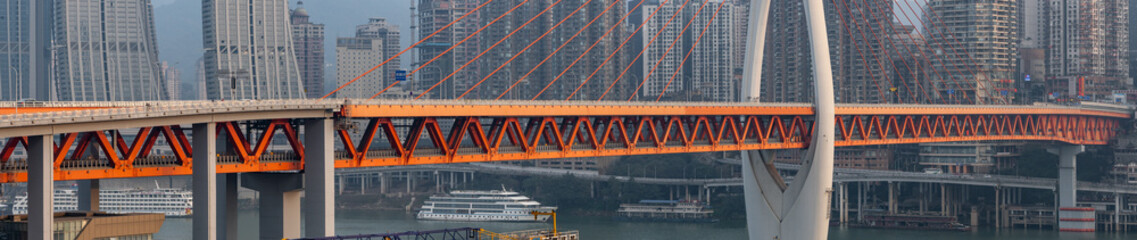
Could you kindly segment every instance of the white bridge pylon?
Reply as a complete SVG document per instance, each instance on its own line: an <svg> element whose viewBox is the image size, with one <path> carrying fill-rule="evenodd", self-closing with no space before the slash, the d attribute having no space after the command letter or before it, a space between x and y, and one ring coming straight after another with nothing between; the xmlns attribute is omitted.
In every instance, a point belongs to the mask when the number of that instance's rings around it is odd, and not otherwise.
<svg viewBox="0 0 1137 240"><path fill-rule="evenodd" d="M773 160L757 150L742 151L743 183L749 239L756 240L782 239L789 240L805 239L824 240L828 235L829 203L832 186L835 131L835 100L826 26L822 0L803 0L808 23L814 74L816 124L809 147L802 161L802 169L795 175L793 185L787 186L773 165ZM753 0L751 4L744 76L743 99L756 102L760 98L761 68L766 29L769 16L770 0Z"/></svg>

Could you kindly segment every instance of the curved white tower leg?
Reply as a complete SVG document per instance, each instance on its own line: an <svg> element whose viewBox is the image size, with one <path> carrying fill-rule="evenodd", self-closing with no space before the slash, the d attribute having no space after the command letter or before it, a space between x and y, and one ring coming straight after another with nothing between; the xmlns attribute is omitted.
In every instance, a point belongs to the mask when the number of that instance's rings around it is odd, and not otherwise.
<svg viewBox="0 0 1137 240"><path fill-rule="evenodd" d="M810 239L819 240L826 239L828 234L829 203L832 184L835 130L835 99L833 93L833 82L822 0L804 0L812 49L816 97L815 102L816 127L801 169L795 177L792 186L786 186L774 168L771 160L759 151L743 151L743 184L746 200L748 228L750 239ZM751 5L751 22L749 45L744 76L748 85L743 88L743 100L756 101L759 95L760 85L762 50L764 46L766 22L768 18L769 0L755 0Z"/></svg>

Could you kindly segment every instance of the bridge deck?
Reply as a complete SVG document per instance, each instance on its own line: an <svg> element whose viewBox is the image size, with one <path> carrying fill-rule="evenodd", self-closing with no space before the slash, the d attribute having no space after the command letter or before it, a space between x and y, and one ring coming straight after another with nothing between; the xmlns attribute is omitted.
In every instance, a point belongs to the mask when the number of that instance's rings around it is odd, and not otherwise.
<svg viewBox="0 0 1137 240"><path fill-rule="evenodd" d="M313 118L336 118L337 122L336 167L340 168L559 158L798 148L806 148L812 135L813 115L810 104L794 103L775 104L678 102L673 103L526 101L290 100L262 101L86 103L39 103L38 107L60 111L0 115L0 138L8 138L0 154L0 182L24 181L26 163L11 158L13 150L26 143L24 136L57 134L55 166L58 180L176 175L191 174L192 150L185 125L213 122L231 150L219 156L218 172L298 171L303 169L304 144L300 140L298 122ZM850 104L838 106L836 145L845 146L996 140L1054 141L1072 144L1103 145L1115 136L1121 120L1132 116L1129 108L1104 105L1085 106L883 105ZM163 141L173 153L150 156L150 149ZM122 129L138 129L137 137L128 142L115 134ZM269 150L273 138L287 140L288 150ZM87 156L86 147L101 149L96 156ZM25 104L0 103L0 107L29 107ZM79 107L100 109L74 110Z"/></svg>

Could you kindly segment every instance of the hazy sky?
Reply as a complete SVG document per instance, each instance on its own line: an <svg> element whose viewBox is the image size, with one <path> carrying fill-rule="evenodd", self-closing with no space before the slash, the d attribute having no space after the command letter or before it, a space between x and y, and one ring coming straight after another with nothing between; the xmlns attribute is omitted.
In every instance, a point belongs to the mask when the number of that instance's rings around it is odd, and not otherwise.
<svg viewBox="0 0 1137 240"><path fill-rule="evenodd" d="M400 26L402 39L401 44L405 47L411 43L410 18L410 10L411 0L306 0L303 6L308 10L312 22L325 24L326 29L325 50L327 67L325 71L326 76L334 76L335 46L335 37L353 37L355 25L366 23L371 17L385 17L389 22ZM194 86L198 78L195 64L203 55L201 16L201 0L152 0L155 11L160 59L168 62L180 70L183 89ZM290 8L296 8L296 0L290 0ZM335 78L325 78L331 85ZM408 65L410 60L403 60L404 65Z"/></svg>

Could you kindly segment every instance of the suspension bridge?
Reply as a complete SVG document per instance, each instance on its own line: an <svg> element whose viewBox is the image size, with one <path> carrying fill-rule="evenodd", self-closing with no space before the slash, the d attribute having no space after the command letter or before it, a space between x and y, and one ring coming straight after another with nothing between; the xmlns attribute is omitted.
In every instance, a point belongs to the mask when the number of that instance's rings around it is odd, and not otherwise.
<svg viewBox="0 0 1137 240"><path fill-rule="evenodd" d="M1120 134L1134 111L1129 107L1104 104L1057 105L1051 104L1018 105L996 70L981 55L967 52L980 50L945 24L937 8L919 0L805 0L801 44L811 79L783 79L809 83L807 88L791 89L813 97L809 103L760 102L763 86L780 79L762 74L763 64L785 60L765 55L772 1L750 1L745 49L743 71L734 102L661 102L682 84L676 82L709 29L721 14L726 1L690 0L661 0L652 8L637 0L624 11L614 11L621 1L564 0L532 1L483 0L441 27L319 99L131 102L62 102L0 103L0 138L6 139L0 155L0 183L27 182L29 186L29 232L34 239L52 239L52 181L85 180L86 191L98 191L98 179L190 175L194 182L194 239L236 239L236 172L274 206L261 208L262 216L288 216L260 220L261 238L299 237L303 215L305 237L335 236L333 175L336 168L439 164L557 158L733 151L743 151L743 179L751 239L826 239L835 147L973 141L1031 141L1051 144L1060 158L1058 187L1060 207L1075 207L1074 161L1085 145L1106 145ZM352 89L353 84L402 55L446 35L452 43L407 73L412 77L475 38L482 50L464 53L447 74L408 99L390 99L389 90L405 82L393 80L382 89ZM762 150L808 148L807 155L792 184L787 184ZM629 31L611 23L602 34L586 31L600 19L622 23L637 10L651 19ZM370 98L342 98L336 94L345 89L375 92ZM440 88L454 93L450 100L434 99L432 92ZM485 75L458 83L455 76L472 71ZM288 150L269 150L274 139L288 142ZM639 32L643 49L624 48ZM496 29L503 34L497 41L478 35ZM450 28L472 24L478 28L461 34ZM627 75L642 56L642 74ZM151 153L158 143L171 150L167 155ZM629 61L620 60L619 53L639 50ZM551 23L542 28L527 26L536 21ZM506 42L521 49L496 49ZM12 157L19 148L27 153L25 158ZM501 27L499 20L508 17L511 27ZM921 30L901 31L903 23ZM668 55L678 60L674 64L662 62ZM522 7L537 9L526 14L516 10ZM667 28L682 29L674 34L663 34ZM615 78L595 78L602 71ZM300 189L307 199L301 208ZM568 64L544 64L551 59ZM97 208L97 201L81 208ZM523 34L528 40L513 44ZM476 22L467 18L483 13ZM478 61L488 55L493 62Z"/></svg>

